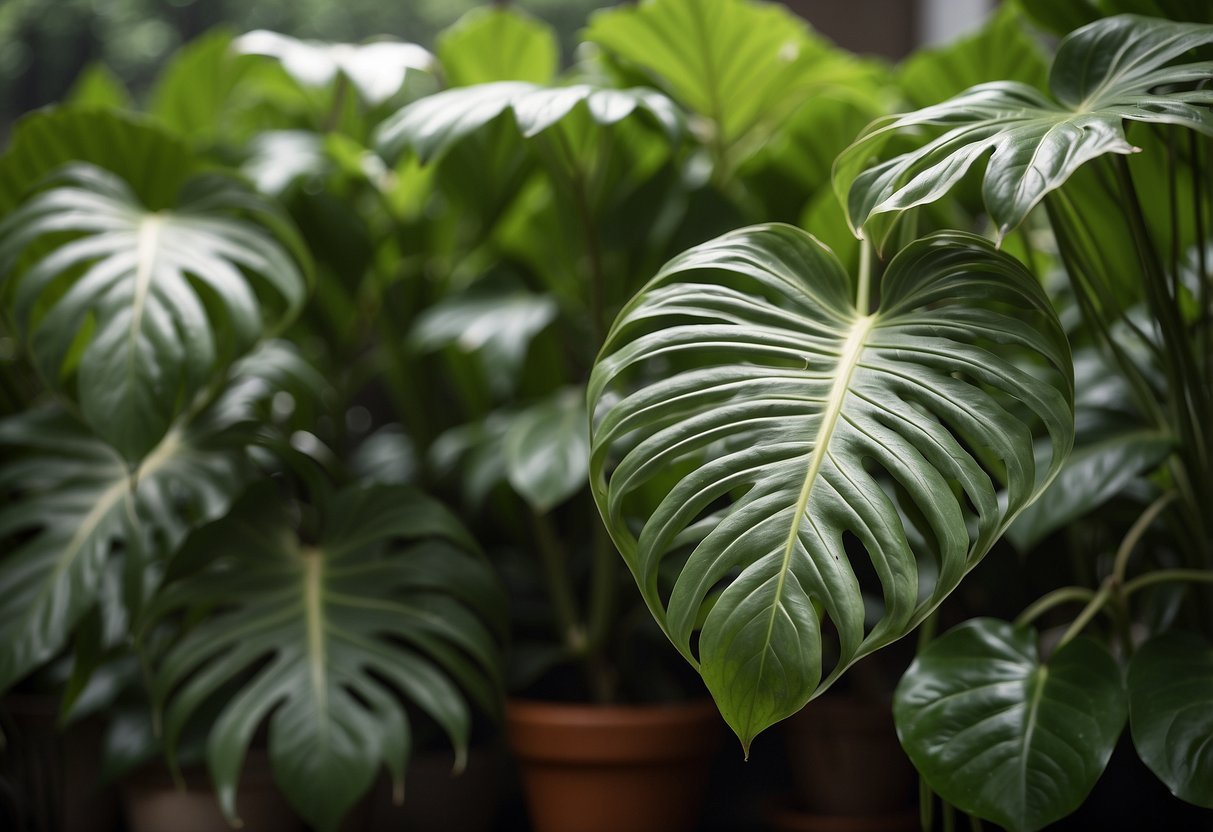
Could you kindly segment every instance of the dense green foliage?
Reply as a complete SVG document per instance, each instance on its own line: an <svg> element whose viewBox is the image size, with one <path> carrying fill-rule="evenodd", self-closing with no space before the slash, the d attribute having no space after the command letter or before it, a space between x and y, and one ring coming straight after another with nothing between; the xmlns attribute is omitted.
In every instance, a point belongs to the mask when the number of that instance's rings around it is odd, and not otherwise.
<svg viewBox="0 0 1213 832"><path fill-rule="evenodd" d="M66 721L109 710L112 772L161 756L173 765L205 761L229 819L248 748L264 742L286 798L312 827L333 831L385 768L398 795L412 749L449 741L457 756L492 727L506 691L613 702L711 694L743 744L848 677L848 668L923 625L922 648L893 699L902 744L936 799L1019 832L1039 829L1083 803L1128 721L1140 757L1180 799L1208 807L1213 469L1213 191L1213 26L1165 19L1165 3L1075 3L1072 22L1034 2L1006 3L981 33L892 67L839 50L781 6L752 0L649 0L577 16L581 42L516 8L474 8L425 47L388 38L355 43L354 24L425 34L434 4L354 4L310 18L313 4L247 4L246 32L206 31L202 3L160 8L146 23L194 14L190 39L151 77L140 77L165 47L133 49L82 76L65 102L19 119L0 163L0 688L57 689ZM0 11L0 33L34 25L21 2ZM985 563L1013 576L980 602ZM969 622L931 641L938 611ZM1031 19L1066 36L1051 47Z"/></svg>

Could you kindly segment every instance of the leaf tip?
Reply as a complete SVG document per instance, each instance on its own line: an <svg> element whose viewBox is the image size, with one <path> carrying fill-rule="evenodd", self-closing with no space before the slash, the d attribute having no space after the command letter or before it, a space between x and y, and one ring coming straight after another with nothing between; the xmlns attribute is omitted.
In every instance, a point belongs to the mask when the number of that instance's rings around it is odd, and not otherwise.
<svg viewBox="0 0 1213 832"><path fill-rule="evenodd" d="M398 807L404 805L405 795L405 784L403 778L394 778L392 788L392 804Z"/></svg>

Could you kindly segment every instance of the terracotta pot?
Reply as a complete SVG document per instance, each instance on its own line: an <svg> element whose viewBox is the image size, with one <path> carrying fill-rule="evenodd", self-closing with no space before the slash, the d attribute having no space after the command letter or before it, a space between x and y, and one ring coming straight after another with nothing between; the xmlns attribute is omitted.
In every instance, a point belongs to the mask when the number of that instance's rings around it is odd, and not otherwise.
<svg viewBox="0 0 1213 832"><path fill-rule="evenodd" d="M0 828L20 829L29 832L112 832L118 825L118 803L116 790L99 786L99 779L103 726L100 720L90 717L61 730L58 724L59 700L57 696L30 694L9 694L0 705L0 730L4 735L4 748L0 750Z"/></svg>
<svg viewBox="0 0 1213 832"><path fill-rule="evenodd" d="M209 778L204 770L195 769L184 770L185 790L179 790L165 767L159 764L141 769L123 784L123 801L129 832L231 832L231 828L223 817ZM273 781L268 756L264 751L252 751L246 759L238 791L237 810L243 828L252 832L302 832L303 826Z"/></svg>
<svg viewBox="0 0 1213 832"><path fill-rule="evenodd" d="M903 752L897 738L890 707L827 695L809 703L802 711L785 722L783 730L799 809L816 815L861 817L905 813L915 807L918 780L916 771Z"/></svg>
<svg viewBox="0 0 1213 832"><path fill-rule="evenodd" d="M720 742L722 721L712 702L656 706L598 706L519 701L507 705L506 721L510 744L519 762L534 832L682 832L693 828L701 809L711 759Z"/></svg>

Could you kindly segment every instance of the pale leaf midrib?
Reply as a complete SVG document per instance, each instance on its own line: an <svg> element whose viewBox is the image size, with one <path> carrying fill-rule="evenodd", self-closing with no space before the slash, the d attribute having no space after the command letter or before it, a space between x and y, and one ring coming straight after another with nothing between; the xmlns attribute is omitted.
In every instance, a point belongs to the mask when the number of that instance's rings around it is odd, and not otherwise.
<svg viewBox="0 0 1213 832"><path fill-rule="evenodd" d="M165 219L160 214L151 214L144 218L139 228L136 252L136 269L132 294L131 320L128 334L127 357L127 371L129 376L133 378L135 374L134 360L137 350L137 343L149 291L155 268L156 257L160 234Z"/></svg>
<svg viewBox="0 0 1213 832"><path fill-rule="evenodd" d="M852 325L840 354L839 371L831 388L814 443L804 481L796 504L784 549L775 592L770 611L764 646L770 644L777 612L780 606L786 578L804 514L849 389L852 377L866 346L866 339L876 320L876 315L858 317ZM758 672L759 678L764 670L767 650L763 649Z"/></svg>
<svg viewBox="0 0 1213 832"><path fill-rule="evenodd" d="M319 713L323 714L327 711L326 662L326 652L324 639L323 580L323 555L319 550L312 549L303 551L303 585L310 677ZM327 720L321 720L322 725L327 725Z"/></svg>

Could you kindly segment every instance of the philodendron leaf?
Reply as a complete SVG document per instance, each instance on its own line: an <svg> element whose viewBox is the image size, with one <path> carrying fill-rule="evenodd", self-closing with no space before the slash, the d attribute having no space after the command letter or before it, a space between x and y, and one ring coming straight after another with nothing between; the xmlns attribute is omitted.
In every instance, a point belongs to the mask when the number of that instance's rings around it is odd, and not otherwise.
<svg viewBox="0 0 1213 832"><path fill-rule="evenodd" d="M1121 670L1114 658L1099 643L1082 637L1060 647L1046 662L1040 658L1034 631L992 619L974 619L954 629L928 645L903 676L894 696L894 715L903 748L932 789L957 808L1001 824L1012 832L1033 832L1074 811L1087 796L1107 764L1125 722L1127 706Z"/></svg>
<svg viewBox="0 0 1213 832"><path fill-rule="evenodd" d="M1136 150L1124 135L1124 120L1179 125L1213 136L1213 89L1202 83L1213 77L1213 62L1191 60L1190 51L1213 42L1213 26L1177 23L1132 15L1121 15L1094 22L1066 36L1059 48L1048 77L1052 98L1021 82L995 82L978 85L940 104L876 122L835 162L835 190L846 205L853 228L860 231L880 219L880 227L866 232L869 238L883 244L898 213L939 199L951 190L979 160L989 156L983 176L983 199L1000 237L1017 227L1030 210L1085 163L1104 154L1130 154ZM938 128L921 148L868 167L890 136L924 128Z"/></svg>
<svg viewBox="0 0 1213 832"><path fill-rule="evenodd" d="M505 457L506 475L512 487L539 513L544 513L567 499L585 486L588 469L589 448L588 419L581 390L568 389L562 391L514 416L503 440Z"/></svg>
<svg viewBox="0 0 1213 832"><path fill-rule="evenodd" d="M153 684L154 701L163 708L164 742L171 755L186 724L208 698L227 690L225 706L210 728L207 749L209 767L225 814L234 821L236 790L246 752L261 723L268 720L268 743L275 779L296 811L320 832L334 832L353 803L373 784L381 764L389 769L399 796L411 744L406 699L448 733L461 765L469 735L471 716L467 696L488 713L497 712L501 685L500 648L506 601L489 566L457 521L437 503L404 485L346 488L320 507L325 523L317 542L308 545L296 537L288 507L268 489L253 493L225 517L192 535L182 561L206 564L201 569L171 579L150 609L149 621L178 612L200 619L159 658Z"/></svg>
<svg viewBox="0 0 1213 832"><path fill-rule="evenodd" d="M134 464L160 442L172 422L230 361L249 349L267 330L291 319L304 300L306 255L276 209L233 181L217 177L193 179L172 211L147 211L121 178L90 164L65 168L51 183L0 224L0 262L14 318L27 339L34 363L49 384L77 397L86 423Z"/></svg>
<svg viewBox="0 0 1213 832"><path fill-rule="evenodd" d="M1213 695L1213 645L1190 633L1170 632L1150 640L1132 657L1128 674L1129 700L1132 737L1139 756L1176 796L1190 803L1213 809Z"/></svg>
<svg viewBox="0 0 1213 832"><path fill-rule="evenodd" d="M66 644L75 625L101 598L110 561L121 553L128 562L136 556L135 527L141 537L172 549L192 525L222 514L252 474L250 460L241 450L213 441L226 419L202 429L187 426L170 431L143 461L135 480L119 455L60 409L35 410L0 422L0 448L7 462L0 470L0 493L5 497L0 514L0 540L17 542L0 564L0 693L60 652ZM143 551L142 564L152 559Z"/></svg>
<svg viewBox="0 0 1213 832"><path fill-rule="evenodd" d="M698 668L725 718L745 744L770 724L791 715L859 658L905 635L934 609L1059 470L1073 439L1072 371L1068 346L1040 284L1017 262L973 234L935 234L911 244L890 263L881 284L881 307L872 313L856 307L857 283L817 239L786 225L743 228L675 257L620 314L594 368L588 392L593 420L591 482L600 511L652 612L677 648ZM1033 456L1033 433L1047 434L1054 454L1042 471ZM865 596L884 602L873 625L865 626ZM907 532L905 515L920 515L925 537ZM672 588L662 585L667 568L678 574ZM706 611L696 650L692 631Z"/></svg>
<svg viewBox="0 0 1213 832"><path fill-rule="evenodd" d="M386 158L394 159L408 147L424 162L439 156L460 140L478 131L505 112L511 113L517 128L524 138L532 138L558 123L578 107L584 107L594 122L604 126L614 124L636 113L644 114L673 141L680 135L682 122L680 113L670 99L654 90L644 88L616 89L585 83L566 86L550 87L519 81L504 81L450 89L421 99L405 107L383 123L377 134L377 145Z"/></svg>
<svg viewBox="0 0 1213 832"><path fill-rule="evenodd" d="M330 43L297 39L271 31L257 30L242 35L234 41L233 48L240 54L263 55L277 59L288 74L303 87L327 87L341 74L348 79L360 96L370 104L381 104L403 88L409 72L431 72L434 65L434 56L421 46L410 43L383 41L360 44Z"/></svg>
<svg viewBox="0 0 1213 832"><path fill-rule="evenodd" d="M441 33L437 42L437 53L448 84L454 87L513 80L545 84L552 80L558 68L559 48L555 33L551 27L510 6L493 5L474 8Z"/></svg>

